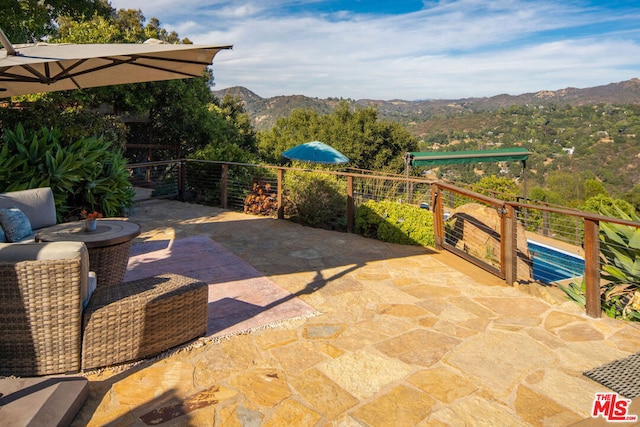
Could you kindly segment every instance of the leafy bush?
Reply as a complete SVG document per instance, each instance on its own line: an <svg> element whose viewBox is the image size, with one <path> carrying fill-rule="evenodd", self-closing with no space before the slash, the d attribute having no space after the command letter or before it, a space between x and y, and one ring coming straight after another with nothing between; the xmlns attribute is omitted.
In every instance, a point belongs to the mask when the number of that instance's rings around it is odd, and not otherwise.
<svg viewBox="0 0 640 427"><path fill-rule="evenodd" d="M82 209L97 210L107 216L120 216L132 203L134 192L128 180L128 173L125 160L120 151L111 149L111 144L102 138L86 137L67 143L61 142L61 132L56 129L51 130L44 128L37 131L26 130L19 124L15 130L5 130L0 151L0 191L14 191L40 187L52 187L59 221L78 215Z"/></svg>
<svg viewBox="0 0 640 427"><path fill-rule="evenodd" d="M21 124L31 129L48 128L64 129L63 139L68 140L74 140L99 135L112 143L112 148L124 150L127 138L127 126L117 117L86 108L78 104L78 100L73 100L66 99L71 92L54 92L50 93L39 94L28 102L14 103L9 103L8 108L0 109L0 121L2 125L0 129L0 138L4 132L4 129L15 129Z"/></svg>
<svg viewBox="0 0 640 427"><path fill-rule="evenodd" d="M345 182L332 175L306 173L290 171L285 174L285 184L287 199L285 206L285 214L289 216L290 220L298 222L304 225L321 228L346 231L346 214L347 202Z"/></svg>
<svg viewBox="0 0 640 427"><path fill-rule="evenodd" d="M640 228L604 222L600 222L601 275L601 305L607 316L636 321L640 321ZM575 282L566 287L559 286L569 297L580 305L585 306L585 285L584 280L579 284ZM617 217L636 222L640 222L640 216L633 213L627 213L613 205L614 211L610 210L605 207L601 207L601 214L611 216L615 213Z"/></svg>
<svg viewBox="0 0 640 427"><path fill-rule="evenodd" d="M357 208L355 220L355 232L368 237L376 238L383 241L394 243L427 246L434 246L433 216L430 211L415 206L386 201L377 202L370 200Z"/></svg>

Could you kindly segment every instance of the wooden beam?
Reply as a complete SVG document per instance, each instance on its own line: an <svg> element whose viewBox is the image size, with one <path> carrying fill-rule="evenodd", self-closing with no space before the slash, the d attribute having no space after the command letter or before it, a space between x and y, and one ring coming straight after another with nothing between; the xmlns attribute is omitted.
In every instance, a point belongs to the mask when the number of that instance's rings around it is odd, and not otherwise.
<svg viewBox="0 0 640 427"><path fill-rule="evenodd" d="M283 168L279 168L277 172L277 219L284 219L284 175L285 171Z"/></svg>
<svg viewBox="0 0 640 427"><path fill-rule="evenodd" d="M596 318L601 318L601 300L600 277L600 252L599 229L599 221L584 218L584 249L585 269L584 274L585 282L586 314L591 317Z"/></svg>
<svg viewBox="0 0 640 427"><path fill-rule="evenodd" d="M347 194L347 232L354 233L355 215L355 210L353 184L353 177L348 175L347 180L347 190L346 188Z"/></svg>
<svg viewBox="0 0 640 427"><path fill-rule="evenodd" d="M501 218L501 230L500 234L501 254L501 268L506 282L510 285L514 285L517 280L517 221L514 207L505 205L497 208L499 214Z"/></svg>
<svg viewBox="0 0 640 427"><path fill-rule="evenodd" d="M227 209L228 205L228 174L229 164L222 164L221 181L221 204L223 209Z"/></svg>

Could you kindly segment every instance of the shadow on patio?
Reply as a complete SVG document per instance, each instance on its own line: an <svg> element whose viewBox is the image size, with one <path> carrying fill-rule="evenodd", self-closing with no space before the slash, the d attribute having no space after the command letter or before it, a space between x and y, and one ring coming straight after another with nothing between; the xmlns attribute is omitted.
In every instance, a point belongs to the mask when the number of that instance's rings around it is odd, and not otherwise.
<svg viewBox="0 0 640 427"><path fill-rule="evenodd" d="M148 201L138 203L129 218L143 227L139 241L179 239L204 235L227 248L281 287L319 311L319 315L201 345L123 370L109 370L89 375L92 393L73 425L120 423L137 426L163 421L193 425L426 425L442 423L446 425L567 425L589 417L595 393L609 390L583 376L582 372L640 350L640 330L634 326L606 318L595 320L585 316L581 308L565 301L548 302L509 286L458 258L423 248L389 244L355 235L302 227L294 223L172 201Z"/></svg>

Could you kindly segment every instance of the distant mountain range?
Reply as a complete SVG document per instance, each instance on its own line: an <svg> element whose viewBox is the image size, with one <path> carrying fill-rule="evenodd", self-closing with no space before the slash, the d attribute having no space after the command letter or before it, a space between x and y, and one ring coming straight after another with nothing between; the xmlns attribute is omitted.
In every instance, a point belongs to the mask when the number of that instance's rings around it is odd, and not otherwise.
<svg viewBox="0 0 640 427"><path fill-rule="evenodd" d="M416 124L424 122L435 116L458 114L467 112L488 111L513 105L587 105L608 103L613 104L640 104L640 79L634 78L627 81L589 88L580 89L571 87L554 91L542 91L517 95L504 94L490 97L449 100L428 100L420 101L360 99L359 100L332 98L323 99L298 95L263 98L245 87L234 87L212 92L220 98L229 94L242 100L255 128L259 130L270 129L278 118L287 116L295 109L312 109L321 114L330 113L342 101L362 106L376 106L381 119L392 120L408 124Z"/></svg>

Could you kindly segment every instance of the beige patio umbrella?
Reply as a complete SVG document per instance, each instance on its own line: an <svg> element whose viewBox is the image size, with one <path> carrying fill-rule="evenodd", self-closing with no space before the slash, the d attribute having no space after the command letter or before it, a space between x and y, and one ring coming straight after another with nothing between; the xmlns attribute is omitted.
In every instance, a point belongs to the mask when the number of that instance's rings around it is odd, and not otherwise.
<svg viewBox="0 0 640 427"><path fill-rule="evenodd" d="M211 65L214 57L220 50L233 48L231 46L221 46L174 44L168 44L157 41L149 41L142 44L51 44L43 43L12 46L0 29L0 42L5 49L0 49L0 98L27 94L143 82L201 77L205 67Z"/></svg>

